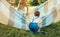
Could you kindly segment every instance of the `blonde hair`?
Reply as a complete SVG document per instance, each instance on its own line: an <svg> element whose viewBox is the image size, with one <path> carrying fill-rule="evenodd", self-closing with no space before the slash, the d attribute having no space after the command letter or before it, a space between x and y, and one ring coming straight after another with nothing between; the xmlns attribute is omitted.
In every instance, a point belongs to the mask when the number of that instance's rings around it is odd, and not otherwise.
<svg viewBox="0 0 60 37"><path fill-rule="evenodd" d="M26 2L24 2L24 0L20 0L18 4L18 9L21 8L20 5L22 5L25 4ZM26 0L25 1L26 1Z"/></svg>

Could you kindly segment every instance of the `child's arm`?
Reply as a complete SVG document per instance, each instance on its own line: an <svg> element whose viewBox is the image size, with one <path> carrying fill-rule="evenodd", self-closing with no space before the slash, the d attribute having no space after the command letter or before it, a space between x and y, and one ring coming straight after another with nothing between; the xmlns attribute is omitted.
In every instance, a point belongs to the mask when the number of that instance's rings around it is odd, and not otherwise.
<svg viewBox="0 0 60 37"><path fill-rule="evenodd" d="M27 3L25 3L26 9L27 7L26 15L28 15L28 7Z"/></svg>

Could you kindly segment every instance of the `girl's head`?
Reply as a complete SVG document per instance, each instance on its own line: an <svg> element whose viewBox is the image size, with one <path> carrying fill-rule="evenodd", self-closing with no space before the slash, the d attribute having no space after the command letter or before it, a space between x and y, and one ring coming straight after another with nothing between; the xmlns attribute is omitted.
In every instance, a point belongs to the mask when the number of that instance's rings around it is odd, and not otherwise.
<svg viewBox="0 0 60 37"><path fill-rule="evenodd" d="M26 0L20 0L19 4L22 5L26 3Z"/></svg>
<svg viewBox="0 0 60 37"><path fill-rule="evenodd" d="M26 0L19 0L22 2L26 2Z"/></svg>
<svg viewBox="0 0 60 37"><path fill-rule="evenodd" d="M40 16L40 12L39 11L35 11L34 14L34 16L38 16L39 17Z"/></svg>

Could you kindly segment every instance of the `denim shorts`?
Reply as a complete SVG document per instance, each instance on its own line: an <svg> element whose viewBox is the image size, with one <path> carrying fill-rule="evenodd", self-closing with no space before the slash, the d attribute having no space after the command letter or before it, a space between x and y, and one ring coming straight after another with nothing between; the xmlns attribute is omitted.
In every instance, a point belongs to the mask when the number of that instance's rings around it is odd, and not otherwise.
<svg viewBox="0 0 60 37"><path fill-rule="evenodd" d="M29 29L32 31L38 31L39 27L37 23L30 22L32 23L29 24Z"/></svg>

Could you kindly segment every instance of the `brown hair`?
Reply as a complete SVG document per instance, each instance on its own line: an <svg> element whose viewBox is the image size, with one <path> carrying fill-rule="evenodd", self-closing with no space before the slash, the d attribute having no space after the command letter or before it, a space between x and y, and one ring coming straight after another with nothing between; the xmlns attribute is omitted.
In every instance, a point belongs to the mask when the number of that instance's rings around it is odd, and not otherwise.
<svg viewBox="0 0 60 37"><path fill-rule="evenodd" d="M40 13L39 11L35 11L34 15L39 17Z"/></svg>

